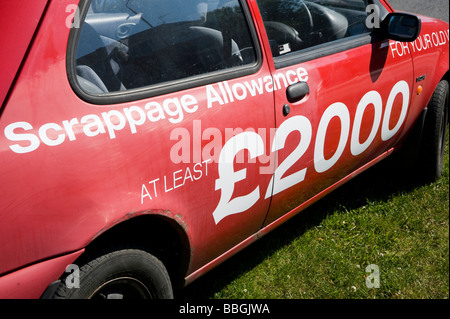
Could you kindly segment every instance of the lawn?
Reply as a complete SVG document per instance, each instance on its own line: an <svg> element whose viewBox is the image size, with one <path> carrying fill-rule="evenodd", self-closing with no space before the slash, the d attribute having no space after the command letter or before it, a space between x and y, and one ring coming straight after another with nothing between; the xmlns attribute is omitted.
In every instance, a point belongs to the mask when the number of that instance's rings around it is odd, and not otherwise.
<svg viewBox="0 0 450 319"><path fill-rule="evenodd" d="M388 169L388 165L382 163L364 173L298 215L277 229L198 280L181 292L181 298L244 299L274 298L278 299L327 298L375 298L380 299L409 298L449 298L449 158L448 137L443 176L436 183L420 184L414 178L414 172L405 176Z"/></svg>

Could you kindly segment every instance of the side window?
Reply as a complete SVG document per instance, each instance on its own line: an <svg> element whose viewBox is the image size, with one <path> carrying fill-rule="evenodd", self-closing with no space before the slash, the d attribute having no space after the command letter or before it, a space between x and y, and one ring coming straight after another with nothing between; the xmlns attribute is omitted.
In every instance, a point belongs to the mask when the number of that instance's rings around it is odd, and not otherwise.
<svg viewBox="0 0 450 319"><path fill-rule="evenodd" d="M354 36L371 33L371 29L368 28L367 22L370 13L369 0L311 0L307 1L301 0L257 0L269 40L273 56L277 57L304 49L313 47L326 43ZM376 14L383 15L385 9L380 5L376 5L379 10Z"/></svg>
<svg viewBox="0 0 450 319"><path fill-rule="evenodd" d="M84 19L75 49L73 72L81 90L92 95L131 90L197 76L232 68L241 68L246 65L255 65L257 58L250 30L239 0L92 0Z"/></svg>
<svg viewBox="0 0 450 319"><path fill-rule="evenodd" d="M123 12L126 2L122 0L92 0L92 2L91 7L94 12L111 13L118 13Z"/></svg>

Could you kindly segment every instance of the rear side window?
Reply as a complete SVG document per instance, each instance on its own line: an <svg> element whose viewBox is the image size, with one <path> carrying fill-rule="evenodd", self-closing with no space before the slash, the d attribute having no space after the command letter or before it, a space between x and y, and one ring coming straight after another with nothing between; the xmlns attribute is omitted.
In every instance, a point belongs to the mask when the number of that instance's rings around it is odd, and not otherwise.
<svg viewBox="0 0 450 319"><path fill-rule="evenodd" d="M75 37L75 44L72 49L72 80L76 80L78 88L90 95L107 96L112 93L135 91L147 87L160 87L175 81L196 79L208 74L219 74L225 70L238 70L250 65L256 65L257 55L251 31L239 0L92 0L87 6L83 24Z"/></svg>

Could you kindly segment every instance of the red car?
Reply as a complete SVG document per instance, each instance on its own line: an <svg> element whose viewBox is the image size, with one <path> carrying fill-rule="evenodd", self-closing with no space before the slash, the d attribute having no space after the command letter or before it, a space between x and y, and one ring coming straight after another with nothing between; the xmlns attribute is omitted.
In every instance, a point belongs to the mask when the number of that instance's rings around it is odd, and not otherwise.
<svg viewBox="0 0 450 319"><path fill-rule="evenodd" d="M0 298L173 298L173 289L188 284L358 174L399 150L405 161L418 160L415 173L434 181L442 171L444 139L448 118L449 66L449 24L435 19L396 12L383 0L35 0L31 1L2 1L0 24L5 31L0 52L1 69L0 86Z"/></svg>

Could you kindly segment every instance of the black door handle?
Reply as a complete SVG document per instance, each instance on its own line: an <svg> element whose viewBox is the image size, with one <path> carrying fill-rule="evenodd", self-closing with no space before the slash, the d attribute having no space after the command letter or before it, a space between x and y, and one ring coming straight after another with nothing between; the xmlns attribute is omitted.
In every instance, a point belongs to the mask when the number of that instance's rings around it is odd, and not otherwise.
<svg viewBox="0 0 450 319"><path fill-rule="evenodd" d="M291 103L299 101L304 98L308 93L309 95L309 87L307 83L308 82L299 82L289 86L286 91L286 95L289 102Z"/></svg>

